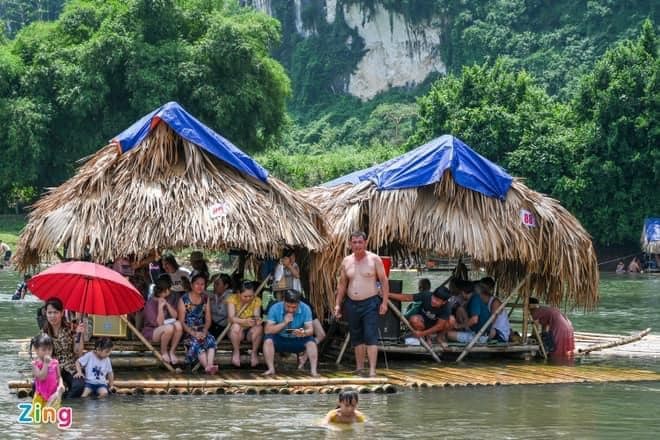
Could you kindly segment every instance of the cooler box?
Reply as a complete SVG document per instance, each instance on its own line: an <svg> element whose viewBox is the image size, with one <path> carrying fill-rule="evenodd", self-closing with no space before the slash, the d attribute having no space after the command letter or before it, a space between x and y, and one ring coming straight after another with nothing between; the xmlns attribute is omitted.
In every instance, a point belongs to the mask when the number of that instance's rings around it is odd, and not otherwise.
<svg viewBox="0 0 660 440"><path fill-rule="evenodd" d="M102 336L123 338L127 336L127 329L126 322L119 316L111 316L91 315L93 321L92 336Z"/></svg>

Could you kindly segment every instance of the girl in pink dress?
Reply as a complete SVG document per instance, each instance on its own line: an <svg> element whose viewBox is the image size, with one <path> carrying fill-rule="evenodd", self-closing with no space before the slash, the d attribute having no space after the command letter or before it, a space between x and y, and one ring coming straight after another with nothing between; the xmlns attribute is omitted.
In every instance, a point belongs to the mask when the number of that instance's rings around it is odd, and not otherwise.
<svg viewBox="0 0 660 440"><path fill-rule="evenodd" d="M35 390L32 404L34 409L37 403L42 407L58 407L64 390L64 385L60 373L58 360L52 358L53 346L53 341L47 334L42 334L35 337L32 342L32 346L35 350L37 358L32 362Z"/></svg>
<svg viewBox="0 0 660 440"><path fill-rule="evenodd" d="M557 308L546 306L540 306L537 298L530 298L529 303L529 308L534 320L540 323L543 331L548 331L552 334L552 338L554 343L554 348L552 355L558 357L572 357L575 348L574 339L574 331L571 323Z"/></svg>

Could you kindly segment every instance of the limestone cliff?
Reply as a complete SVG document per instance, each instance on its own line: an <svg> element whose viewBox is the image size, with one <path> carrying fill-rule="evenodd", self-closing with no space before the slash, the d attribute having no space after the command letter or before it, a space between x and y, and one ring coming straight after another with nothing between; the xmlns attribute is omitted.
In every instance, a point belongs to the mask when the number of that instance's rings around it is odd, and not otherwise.
<svg viewBox="0 0 660 440"><path fill-rule="evenodd" d="M402 14L388 9L379 1L368 2L337 0L247 0L251 6L277 18L283 23L285 44L291 40L286 32L295 32L303 40L313 37L326 39L324 32L335 32L342 27L349 35L344 41L346 48L346 57L351 58L351 47L360 47L360 54L348 71L336 71L331 84L320 84L321 88L329 85L335 93L339 83L342 92L367 100L393 87L413 87L421 83L432 73L445 72L446 68L440 56L439 46L441 41L442 23L440 17L413 22ZM290 66L286 59L280 59L284 64ZM353 41L354 37L361 41Z"/></svg>

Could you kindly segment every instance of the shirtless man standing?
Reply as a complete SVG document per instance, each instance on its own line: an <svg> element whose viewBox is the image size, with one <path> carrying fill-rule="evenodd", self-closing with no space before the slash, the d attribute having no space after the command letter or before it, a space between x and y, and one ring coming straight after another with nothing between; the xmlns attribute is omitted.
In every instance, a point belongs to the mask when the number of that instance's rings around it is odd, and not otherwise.
<svg viewBox="0 0 660 440"><path fill-rule="evenodd" d="M348 296L346 300L346 318L348 322L351 341L355 351L356 367L359 372L364 371L365 352L369 361L369 377L375 377L378 352L378 337L379 321L378 314L384 315L388 309L389 282L381 259L375 254L366 250L366 234L360 231L352 232L350 240L352 254L344 258L341 265L340 278L338 285L334 313L337 318L342 318L342 303L347 292ZM380 282L380 290L382 294L382 303L376 281Z"/></svg>

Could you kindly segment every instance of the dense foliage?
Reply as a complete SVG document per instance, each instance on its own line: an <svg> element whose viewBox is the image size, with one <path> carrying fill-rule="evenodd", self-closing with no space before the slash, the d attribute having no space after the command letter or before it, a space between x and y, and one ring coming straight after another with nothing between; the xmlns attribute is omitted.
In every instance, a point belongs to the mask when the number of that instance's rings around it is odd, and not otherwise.
<svg viewBox="0 0 660 440"><path fill-rule="evenodd" d="M4 121L0 128L3 157L0 167L0 207L25 202L33 191L57 184L72 175L76 160L93 152L142 115L171 100L176 100L203 121L217 129L243 149L253 151L272 145L279 139L286 116L286 100L290 93L290 82L282 66L269 55L280 38L279 22L265 15L239 6L236 2L212 0L75 0L68 3L57 21L32 23L20 31L15 38L0 45L0 119Z"/></svg>
<svg viewBox="0 0 660 440"><path fill-rule="evenodd" d="M639 39L624 42L608 52L596 64L592 72L581 79L574 106L582 143L577 144L581 149L576 167L576 180L570 184L576 188L581 199L573 201L566 195L565 199L571 203L594 236L602 243L619 243L639 237L641 221L648 216L660 214L660 76L660 62L658 40L651 22L645 22Z"/></svg>
<svg viewBox="0 0 660 440"><path fill-rule="evenodd" d="M599 244L636 243L644 216L659 215L660 151L658 147L658 82L657 3L638 0L556 0L337 0L337 17L331 24L325 19L324 0L303 1L299 12L289 0L269 1L277 21L241 7L232 0L8 0L0 4L4 38L0 36L0 144L0 211L13 211L33 199L44 187L56 185L71 175L77 159L91 153L141 115L167 101L175 100L247 151L271 171L295 187L311 186L387 159L447 132L456 135L516 176L523 177L531 188L555 196L583 222ZM417 87L388 91L367 102L346 95L349 77L364 54L364 44L356 30L346 25L343 7L357 3L366 21L379 5L415 24L441 17L445 27L439 49L449 74Z"/></svg>
<svg viewBox="0 0 660 440"><path fill-rule="evenodd" d="M640 38L624 42L607 52L590 73L580 79L576 97L566 104L555 101L525 71L517 71L505 60L500 59L492 65L465 67L460 75L450 75L437 82L429 93L420 99L419 131L411 138L410 147L443 133L452 133L492 160L503 165L514 175L525 177L530 187L558 198L580 218L597 241L603 244L616 244L637 241L644 217L659 213L660 195L657 190L660 180L660 129L658 125L660 104L658 44L652 24L646 21Z"/></svg>
<svg viewBox="0 0 660 440"><path fill-rule="evenodd" d="M3 23L2 29L0 34L4 32L5 35L12 37L23 27L35 21L48 21L55 20L61 12L65 0L2 0L0 3L0 19Z"/></svg>

